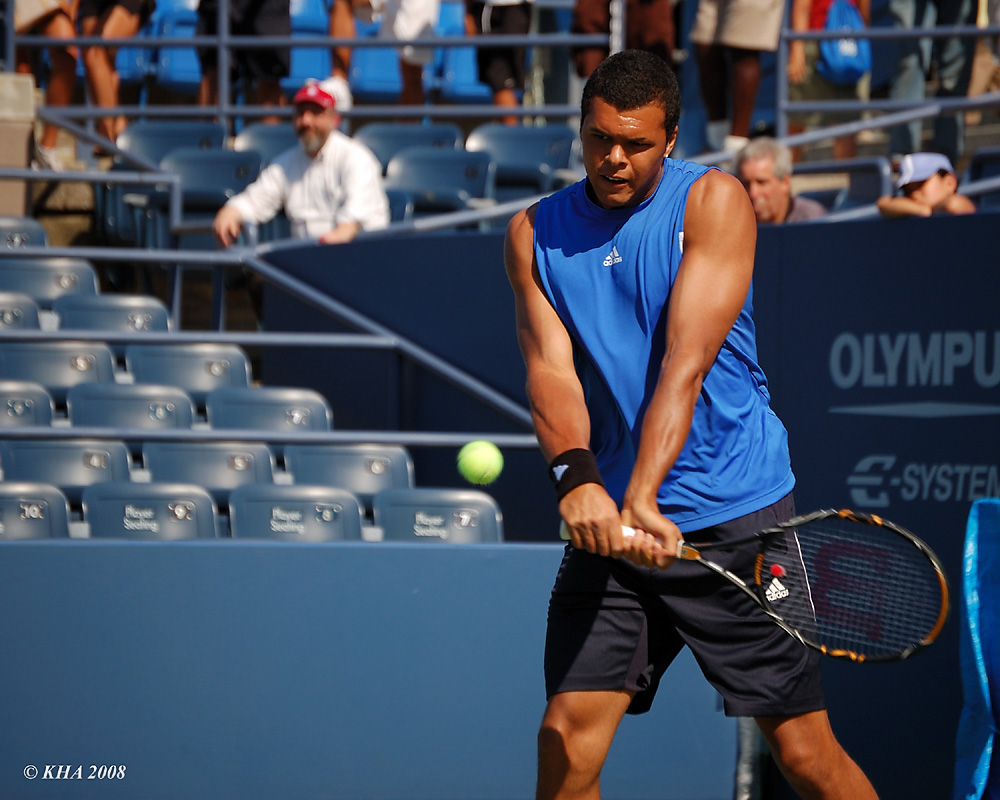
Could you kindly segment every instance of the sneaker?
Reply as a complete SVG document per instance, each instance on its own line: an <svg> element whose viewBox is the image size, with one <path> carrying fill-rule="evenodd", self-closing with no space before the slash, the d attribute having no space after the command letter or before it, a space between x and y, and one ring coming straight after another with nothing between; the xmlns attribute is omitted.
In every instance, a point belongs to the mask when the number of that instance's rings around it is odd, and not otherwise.
<svg viewBox="0 0 1000 800"><path fill-rule="evenodd" d="M66 170L55 148L41 145L36 145L35 152L35 157L33 161L33 168L41 170L50 170L60 172Z"/></svg>

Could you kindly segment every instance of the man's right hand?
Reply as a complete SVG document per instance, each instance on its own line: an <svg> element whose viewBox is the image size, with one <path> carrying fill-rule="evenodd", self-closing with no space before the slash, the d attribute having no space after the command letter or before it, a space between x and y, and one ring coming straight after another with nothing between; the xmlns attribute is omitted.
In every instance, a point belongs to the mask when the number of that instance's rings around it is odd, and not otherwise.
<svg viewBox="0 0 1000 800"><path fill-rule="evenodd" d="M226 247L232 244L240 234L242 227L242 216L238 209L231 206L223 206L217 214L213 224L213 231L218 242Z"/></svg>
<svg viewBox="0 0 1000 800"><path fill-rule="evenodd" d="M622 522L617 505L601 485L594 483L586 483L575 488L563 497L559 505L559 510L574 546L591 553L603 556L621 557L627 546L621 533Z"/></svg>

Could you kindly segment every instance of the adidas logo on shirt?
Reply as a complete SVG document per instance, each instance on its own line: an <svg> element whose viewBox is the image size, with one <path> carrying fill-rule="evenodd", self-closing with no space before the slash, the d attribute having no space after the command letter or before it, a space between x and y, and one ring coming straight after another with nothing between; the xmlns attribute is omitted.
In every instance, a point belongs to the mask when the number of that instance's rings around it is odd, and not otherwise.
<svg viewBox="0 0 1000 800"><path fill-rule="evenodd" d="M605 267L609 267L616 263L620 263L622 259L617 250L616 246L613 246L611 253L604 259L603 264Z"/></svg>

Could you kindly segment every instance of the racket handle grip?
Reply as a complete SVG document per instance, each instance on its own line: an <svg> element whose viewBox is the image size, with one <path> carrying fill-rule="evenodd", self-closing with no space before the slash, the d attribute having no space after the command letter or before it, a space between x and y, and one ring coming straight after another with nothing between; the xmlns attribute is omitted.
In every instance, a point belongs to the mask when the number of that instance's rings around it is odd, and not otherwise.
<svg viewBox="0 0 1000 800"><path fill-rule="evenodd" d="M560 524L560 538L564 540L569 540L571 537L567 526L563 520ZM634 527L622 526L622 535L627 538L635 535Z"/></svg>

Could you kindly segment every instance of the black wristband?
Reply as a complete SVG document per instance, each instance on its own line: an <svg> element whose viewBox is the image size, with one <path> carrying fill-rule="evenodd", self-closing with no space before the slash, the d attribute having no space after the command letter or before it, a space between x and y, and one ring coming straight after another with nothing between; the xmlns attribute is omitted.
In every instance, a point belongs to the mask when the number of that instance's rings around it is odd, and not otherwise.
<svg viewBox="0 0 1000 800"><path fill-rule="evenodd" d="M561 500L565 495L582 484L594 483L603 487L604 485L594 454L589 449L578 448L565 451L554 458L549 467L549 475L555 487L557 500Z"/></svg>

